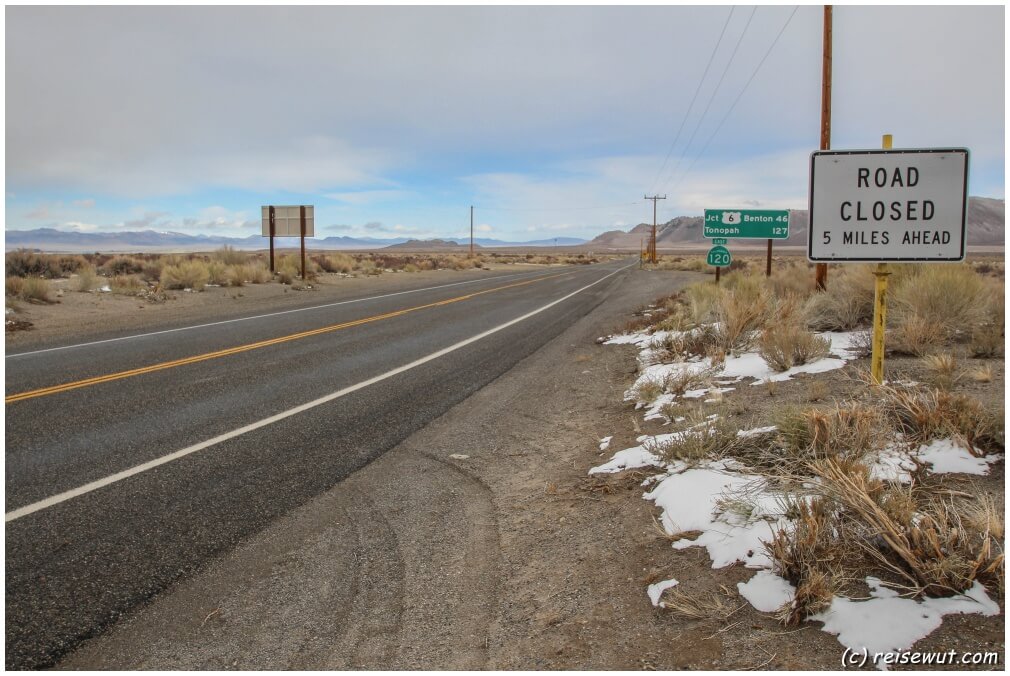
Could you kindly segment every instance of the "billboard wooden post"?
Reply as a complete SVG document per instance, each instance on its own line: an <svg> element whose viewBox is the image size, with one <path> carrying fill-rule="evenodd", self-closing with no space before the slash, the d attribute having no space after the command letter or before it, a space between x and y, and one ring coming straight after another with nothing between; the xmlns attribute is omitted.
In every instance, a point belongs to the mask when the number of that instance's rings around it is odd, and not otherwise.
<svg viewBox="0 0 1010 676"><path fill-rule="evenodd" d="M271 273L275 273L274 252L274 239L276 232L276 218L274 206L269 206L269 269Z"/></svg>
<svg viewBox="0 0 1010 676"><path fill-rule="evenodd" d="M772 269L772 257L773 241L770 237L767 241L767 248L766 271L766 277L770 277Z"/></svg>
<svg viewBox="0 0 1010 676"><path fill-rule="evenodd" d="M306 225L306 214L305 205L300 205L300 243L301 265L301 277L303 281L306 280L306 251L305 247Z"/></svg>

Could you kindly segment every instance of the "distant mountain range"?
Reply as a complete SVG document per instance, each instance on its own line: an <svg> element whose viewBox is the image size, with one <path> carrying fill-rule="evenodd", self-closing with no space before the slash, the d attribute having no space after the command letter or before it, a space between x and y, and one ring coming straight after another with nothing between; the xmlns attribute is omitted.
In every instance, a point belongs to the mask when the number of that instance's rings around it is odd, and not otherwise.
<svg viewBox="0 0 1010 676"><path fill-rule="evenodd" d="M978 197L969 197L967 221L967 242L969 246L1001 246L1005 244L1004 200ZM680 216L657 226L657 244L659 248L691 244L701 244L708 241L702 235L702 216ZM601 249L637 249L651 233L651 224L642 223L628 231L616 230L605 232L590 241L586 246ZM805 246L809 219L808 210L790 210L790 236L781 243L788 245Z"/></svg>
<svg viewBox="0 0 1010 676"><path fill-rule="evenodd" d="M174 232L137 231L80 233L63 231L51 228L41 228L30 230L5 230L5 251L22 248L63 253L99 252L168 252L207 251L227 245L241 250L262 249L269 246L267 238L257 235L242 238L219 236L196 235ZM344 236L332 236L324 238L308 238L306 244L310 249L371 249L406 246L413 249L469 245L469 238L456 238L444 240L413 240L406 238L359 238ZM585 243L584 239L561 237L552 239L512 242L488 238L475 238L475 244L482 247L527 247L574 246ZM279 247L298 246L297 238L276 238L275 245Z"/></svg>

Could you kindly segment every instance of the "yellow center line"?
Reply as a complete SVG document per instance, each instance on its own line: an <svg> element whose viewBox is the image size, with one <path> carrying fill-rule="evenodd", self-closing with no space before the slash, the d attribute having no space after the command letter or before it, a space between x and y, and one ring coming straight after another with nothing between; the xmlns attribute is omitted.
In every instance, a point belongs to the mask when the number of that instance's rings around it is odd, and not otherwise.
<svg viewBox="0 0 1010 676"><path fill-rule="evenodd" d="M143 367L80 380L58 385L13 394L5 397L5 404L41 397L99 384L205 361L323 334L378 321L392 318L425 309L443 306L467 300L485 294L535 283L570 273L559 273L551 275L483 290L444 300L420 305L391 312L266 340Z"/></svg>

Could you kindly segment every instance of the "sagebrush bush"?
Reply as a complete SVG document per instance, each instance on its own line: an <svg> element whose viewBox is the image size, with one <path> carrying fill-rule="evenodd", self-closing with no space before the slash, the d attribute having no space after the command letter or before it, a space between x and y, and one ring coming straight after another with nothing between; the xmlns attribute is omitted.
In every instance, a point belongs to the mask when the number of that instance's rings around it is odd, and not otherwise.
<svg viewBox="0 0 1010 676"><path fill-rule="evenodd" d="M873 316L875 279L870 266L858 265L843 267L829 277L825 291L811 295L807 301L805 311L809 328L820 331L844 331L858 328L870 324Z"/></svg>
<svg viewBox="0 0 1010 676"><path fill-rule="evenodd" d="M22 300L34 303L49 303L53 302L50 295L51 291L49 282L45 278L35 276L21 277L7 277L6 289L7 293ZM13 279L20 280L16 282L12 282ZM12 289L15 293L11 293Z"/></svg>
<svg viewBox="0 0 1010 676"><path fill-rule="evenodd" d="M901 278L893 280L893 290L890 294L893 319L899 326L915 318L939 327L948 335L970 330L986 321L993 289L969 265L927 265L905 266Z"/></svg>
<svg viewBox="0 0 1010 676"><path fill-rule="evenodd" d="M78 270L76 279L74 281L74 287L77 291L84 292L90 292L98 286L98 278L95 269L92 265L88 265Z"/></svg>
<svg viewBox="0 0 1010 676"><path fill-rule="evenodd" d="M766 328L762 333L759 342L759 354L772 369L781 372L786 371L793 367L813 362L828 356L831 345L830 340L816 335L795 324L783 322Z"/></svg>
<svg viewBox="0 0 1010 676"><path fill-rule="evenodd" d="M116 275L110 279L109 284L110 290L113 294L135 296L141 294L147 290L147 285L135 275Z"/></svg>
<svg viewBox="0 0 1010 676"><path fill-rule="evenodd" d="M41 254L22 249L6 253L5 260L6 276L55 278L66 277L78 270L88 263L83 256L75 255L53 255Z"/></svg>
<svg viewBox="0 0 1010 676"><path fill-rule="evenodd" d="M215 251L213 255L214 259L222 263L227 266L243 265L248 261L249 256L246 252L240 251L228 245L224 245L219 249Z"/></svg>
<svg viewBox="0 0 1010 676"><path fill-rule="evenodd" d="M167 289L183 289L202 290L211 278L205 262L197 260L184 260L177 264L167 265L162 269L160 279L161 285Z"/></svg>
<svg viewBox="0 0 1010 676"><path fill-rule="evenodd" d="M129 256L116 256L104 264L102 268L107 275L112 276L133 274L142 272L145 262Z"/></svg>

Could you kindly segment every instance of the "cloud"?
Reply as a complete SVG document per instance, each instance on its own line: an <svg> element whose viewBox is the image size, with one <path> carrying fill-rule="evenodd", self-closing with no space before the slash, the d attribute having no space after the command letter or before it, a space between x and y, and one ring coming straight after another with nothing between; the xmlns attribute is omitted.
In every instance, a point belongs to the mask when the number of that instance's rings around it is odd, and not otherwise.
<svg viewBox="0 0 1010 676"><path fill-rule="evenodd" d="M368 190L363 191L332 193L328 193L323 196L333 200L357 206L368 205L383 202L393 202L408 198L414 195L412 191L398 190Z"/></svg>
<svg viewBox="0 0 1010 676"><path fill-rule="evenodd" d="M84 198L86 199L74 200L72 203L73 206L81 208L90 208L94 207L96 203L95 199L91 198Z"/></svg>
<svg viewBox="0 0 1010 676"><path fill-rule="evenodd" d="M48 219L50 216L50 209L48 205L43 204L38 206L31 211L25 214L25 218L35 220Z"/></svg>
<svg viewBox="0 0 1010 676"><path fill-rule="evenodd" d="M371 231L383 231L387 228L380 222L373 222L364 223L364 229Z"/></svg>

